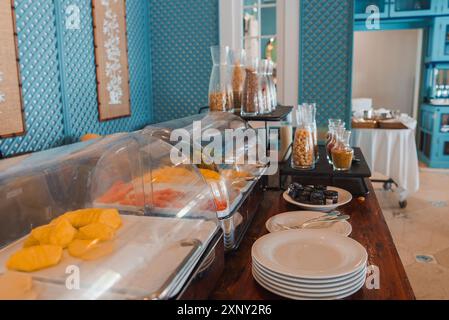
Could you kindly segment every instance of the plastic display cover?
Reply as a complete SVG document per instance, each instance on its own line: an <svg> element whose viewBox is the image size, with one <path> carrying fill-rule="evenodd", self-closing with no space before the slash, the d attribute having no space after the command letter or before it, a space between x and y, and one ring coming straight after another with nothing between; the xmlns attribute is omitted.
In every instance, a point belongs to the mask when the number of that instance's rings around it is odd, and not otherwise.
<svg viewBox="0 0 449 320"><path fill-rule="evenodd" d="M181 159L174 163L171 158L172 146L154 137L138 132L131 134L114 135L91 142L68 146L19 158L0 161L0 299L12 298L21 299L167 299L176 296L181 290L219 228L216 209L217 201L198 168Z"/></svg>
<svg viewBox="0 0 449 320"><path fill-rule="evenodd" d="M210 186L214 195L226 198L225 205L216 207L220 218L225 218L235 209L242 197L265 171L265 166L258 162L257 153L265 152L265 148L259 149L260 143L265 141L259 139L257 131L252 129L246 121L239 117L230 113L212 112L174 120L149 126L144 130L144 134L161 139L183 150L187 158L198 167ZM219 154L215 153L216 149L211 151L210 145L212 141L220 141L221 146Z"/></svg>

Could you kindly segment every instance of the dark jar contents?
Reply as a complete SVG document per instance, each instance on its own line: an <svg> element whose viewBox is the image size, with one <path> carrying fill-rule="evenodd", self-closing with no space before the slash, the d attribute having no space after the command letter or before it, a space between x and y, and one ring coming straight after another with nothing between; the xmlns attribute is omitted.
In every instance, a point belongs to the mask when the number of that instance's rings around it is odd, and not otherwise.
<svg viewBox="0 0 449 320"><path fill-rule="evenodd" d="M258 105L259 101L258 93L259 95L258 76L254 69L246 68L246 75L244 85L242 102L241 103L241 109L243 115L248 114L252 115L257 114L259 110Z"/></svg>

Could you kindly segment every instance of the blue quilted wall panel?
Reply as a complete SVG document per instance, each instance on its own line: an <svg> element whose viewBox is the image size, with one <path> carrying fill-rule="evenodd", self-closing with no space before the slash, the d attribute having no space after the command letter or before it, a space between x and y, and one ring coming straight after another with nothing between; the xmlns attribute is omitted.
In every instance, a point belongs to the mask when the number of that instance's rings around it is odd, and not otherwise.
<svg viewBox="0 0 449 320"><path fill-rule="evenodd" d="M353 0L301 0L301 33L300 64L299 102L316 102L318 106L318 117L319 125L325 126L328 118L344 118L349 124L351 111L351 84L353 29Z"/></svg>
<svg viewBox="0 0 449 320"><path fill-rule="evenodd" d="M58 57L56 30L56 21L53 0L15 0L17 24L18 42L21 74L22 78L22 92L26 122L27 135L15 138L0 139L0 150L4 155L8 155L49 148L60 145L64 142L64 132L62 98L60 83L60 73Z"/></svg>
<svg viewBox="0 0 449 320"><path fill-rule="evenodd" d="M132 117L104 122L98 122L98 115L91 0L15 0L23 90L27 134L22 137L7 139L0 139L0 149L3 155L9 155L46 149L77 140L83 134L89 132L104 134L139 129L152 121L151 64L149 29L149 3L145 0L127 0L127 23ZM79 30L69 30L65 28L66 7L73 4L80 8L81 24Z"/></svg>
<svg viewBox="0 0 449 320"><path fill-rule="evenodd" d="M207 105L209 80L212 65L209 47L219 43L219 16L218 0L150 0L150 17L152 44L152 54L153 106L155 121L164 121L197 113L199 108Z"/></svg>

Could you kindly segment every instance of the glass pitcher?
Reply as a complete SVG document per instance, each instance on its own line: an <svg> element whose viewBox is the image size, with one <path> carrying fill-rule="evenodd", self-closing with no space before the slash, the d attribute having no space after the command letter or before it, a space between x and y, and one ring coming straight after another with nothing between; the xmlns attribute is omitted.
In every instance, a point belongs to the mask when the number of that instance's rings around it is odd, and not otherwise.
<svg viewBox="0 0 449 320"><path fill-rule="evenodd" d="M268 74L269 64L269 60L260 60L258 68L259 86L259 90L261 94L260 109L260 114L268 114L272 112L272 94Z"/></svg>
<svg viewBox="0 0 449 320"><path fill-rule="evenodd" d="M316 161L315 160L315 146L313 134L313 130L311 108L306 105L299 105L297 112L297 127L295 131L292 154L292 162L291 164L292 168L300 170L311 170L315 168Z"/></svg>
<svg viewBox="0 0 449 320"><path fill-rule="evenodd" d="M209 87L209 105L210 111L215 112L219 111L224 112L233 112L234 106L233 96L230 72L231 74L231 65L230 61L231 57L231 52L229 47L213 46L211 48L211 52L213 64Z"/></svg>
<svg viewBox="0 0 449 320"><path fill-rule="evenodd" d="M241 109L243 97L243 90L245 81L246 71L245 73L246 55L246 51L243 49L236 49L232 51L232 88L234 101L234 105L235 109Z"/></svg>
<svg viewBox="0 0 449 320"><path fill-rule="evenodd" d="M259 83L259 77L258 73L259 59L257 58L248 58L245 70L246 74L243 91L243 95L241 111L241 116L250 116L257 115L262 107L260 105L262 100Z"/></svg>
<svg viewBox="0 0 449 320"><path fill-rule="evenodd" d="M350 147L350 143L351 131L343 130L339 129L337 132L337 142L333 148L331 152L332 156L332 160L333 166L335 171L346 171L350 169L352 165L353 156L355 151Z"/></svg>
<svg viewBox="0 0 449 320"><path fill-rule="evenodd" d="M318 137L318 133L316 119L317 108L315 103L313 103L308 105L310 116L311 124L313 132L314 145L315 157L315 161L318 162L319 160L319 154Z"/></svg>
<svg viewBox="0 0 449 320"><path fill-rule="evenodd" d="M273 75L274 69L274 65L273 61L269 60L268 61L267 75L268 77L269 87L271 98L271 110L274 111L277 107L278 103L277 98L277 90Z"/></svg>
<svg viewBox="0 0 449 320"><path fill-rule="evenodd" d="M332 165L332 160L331 151L337 142L338 134L338 130L345 130L345 123L340 120L341 119L336 119L336 121L334 122L330 122L329 126L328 139L326 145L326 153L327 159L330 165Z"/></svg>

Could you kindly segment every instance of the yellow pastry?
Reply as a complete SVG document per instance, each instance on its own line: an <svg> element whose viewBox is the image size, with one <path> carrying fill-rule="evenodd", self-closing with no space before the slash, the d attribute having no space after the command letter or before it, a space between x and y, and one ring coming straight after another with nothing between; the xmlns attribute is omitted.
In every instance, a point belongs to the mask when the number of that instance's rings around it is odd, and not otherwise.
<svg viewBox="0 0 449 320"><path fill-rule="evenodd" d="M6 265L8 269L13 270L25 272L31 272L39 270L53 266L59 263L62 256L63 249L61 246L49 245L40 245L22 249L12 255L8 260Z"/></svg>
<svg viewBox="0 0 449 320"><path fill-rule="evenodd" d="M112 241L105 242L101 242L97 240L88 240L76 239L68 246L68 251L71 256L85 260L94 260L103 257L112 253L114 249L114 245Z"/></svg>
<svg viewBox="0 0 449 320"><path fill-rule="evenodd" d="M64 218L59 220L59 222L53 225L49 235L49 244L56 245L66 248L71 241L73 240L75 235L77 231L71 224L67 219Z"/></svg>
<svg viewBox="0 0 449 320"><path fill-rule="evenodd" d="M76 237L77 239L88 240L93 240L106 241L111 240L114 236L115 234L115 230L107 225L100 223L94 223L89 225L88 225L79 229L79 232Z"/></svg>
<svg viewBox="0 0 449 320"><path fill-rule="evenodd" d="M40 242L35 238L31 235L24 241L23 247L26 248L38 245L40 245Z"/></svg>
<svg viewBox="0 0 449 320"><path fill-rule="evenodd" d="M44 225L36 228L31 231L31 236L38 241L39 241L40 244L49 244L50 240L50 234L53 228L53 225L49 224L50 225Z"/></svg>

